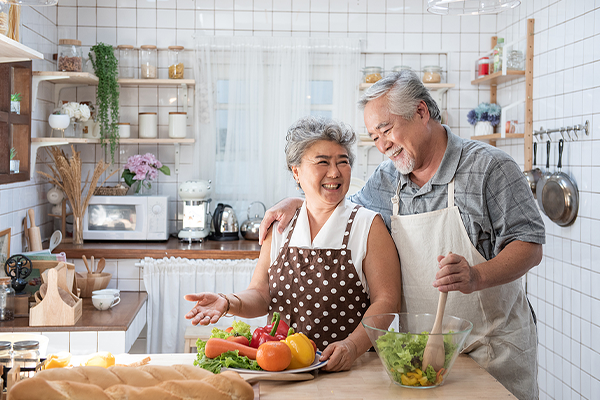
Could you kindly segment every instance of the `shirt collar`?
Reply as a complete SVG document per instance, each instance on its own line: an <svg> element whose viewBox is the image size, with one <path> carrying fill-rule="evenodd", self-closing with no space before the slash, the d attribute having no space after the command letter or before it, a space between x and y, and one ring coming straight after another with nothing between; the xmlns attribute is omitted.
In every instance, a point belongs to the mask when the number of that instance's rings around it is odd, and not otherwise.
<svg viewBox="0 0 600 400"><path fill-rule="evenodd" d="M445 129L448 137L447 146L442 160L438 169L430 181L424 186L437 185L447 185L454 177L462 152L463 139L451 132L450 128L446 125L442 125ZM400 176L400 188L403 189L410 181L409 175L405 175L398 173Z"/></svg>

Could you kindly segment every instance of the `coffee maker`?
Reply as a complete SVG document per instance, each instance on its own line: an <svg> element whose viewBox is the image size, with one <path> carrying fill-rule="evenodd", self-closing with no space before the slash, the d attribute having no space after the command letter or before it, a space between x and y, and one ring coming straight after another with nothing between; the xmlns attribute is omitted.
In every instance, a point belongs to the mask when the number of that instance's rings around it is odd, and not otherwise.
<svg viewBox="0 0 600 400"><path fill-rule="evenodd" d="M211 221L209 209L209 204L211 200L209 197L212 190L210 180L190 180L181 184L179 188L179 195L183 202L183 228L179 231L178 236L181 241L198 242L202 242L203 239L210 234Z"/></svg>

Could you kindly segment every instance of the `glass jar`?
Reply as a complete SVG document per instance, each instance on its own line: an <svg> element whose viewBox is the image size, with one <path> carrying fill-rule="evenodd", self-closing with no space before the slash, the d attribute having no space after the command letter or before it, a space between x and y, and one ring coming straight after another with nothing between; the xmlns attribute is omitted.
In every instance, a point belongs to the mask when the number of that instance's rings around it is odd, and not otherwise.
<svg viewBox="0 0 600 400"><path fill-rule="evenodd" d="M57 70L65 72L82 72L83 62L83 55L81 47L81 40L65 39L60 39L58 47L58 61Z"/></svg>
<svg viewBox="0 0 600 400"><path fill-rule="evenodd" d="M365 67L363 70L363 83L374 83L381 79L382 79L382 69L383 68L379 67L369 66L371 67Z"/></svg>
<svg viewBox="0 0 600 400"><path fill-rule="evenodd" d="M157 79L157 47L154 45L142 45L140 48L140 55L141 77L143 79Z"/></svg>
<svg viewBox="0 0 600 400"><path fill-rule="evenodd" d="M32 371L21 371L21 378L25 378L32 377L35 373L35 367L40 363L39 341L28 340L26 341L18 341L13 344L13 366L18 366L22 369L25 368L32 369Z"/></svg>
<svg viewBox="0 0 600 400"><path fill-rule="evenodd" d="M133 79L134 77L135 64L134 49L133 45L117 45L118 53L118 59L119 65L118 69L119 73L119 78L128 79Z"/></svg>
<svg viewBox="0 0 600 400"><path fill-rule="evenodd" d="M0 364L4 369L8 368L12 368L13 363L12 358L12 343L9 341L0 341Z"/></svg>
<svg viewBox="0 0 600 400"><path fill-rule="evenodd" d="M0 34L5 35L7 35L9 22L8 14L9 15L10 4L4 0L0 0Z"/></svg>
<svg viewBox="0 0 600 400"><path fill-rule="evenodd" d="M512 50L509 54L507 62L507 69L510 70L515 70L520 71L524 70L524 59L523 54L521 51L517 50Z"/></svg>
<svg viewBox="0 0 600 400"><path fill-rule="evenodd" d="M441 76L442 70L440 66L427 66L423 67L423 77L422 79L423 83L440 83L441 81Z"/></svg>
<svg viewBox="0 0 600 400"><path fill-rule="evenodd" d="M477 63L477 78L480 78L489 75L490 71L490 65L491 61L489 56L484 56L479 59Z"/></svg>
<svg viewBox="0 0 600 400"><path fill-rule="evenodd" d="M399 66L395 66L392 68L392 72L396 73L397 72L401 72L403 70L412 70L412 68L408 66L400 65Z"/></svg>
<svg viewBox="0 0 600 400"><path fill-rule="evenodd" d="M183 79L184 75L184 67L183 58L184 52L183 54L184 46L169 46L168 59L169 60L168 75L169 79Z"/></svg>
<svg viewBox="0 0 600 400"><path fill-rule="evenodd" d="M12 287L10 277L2 277L0 280L0 321L9 321L14 319L15 305L15 291Z"/></svg>

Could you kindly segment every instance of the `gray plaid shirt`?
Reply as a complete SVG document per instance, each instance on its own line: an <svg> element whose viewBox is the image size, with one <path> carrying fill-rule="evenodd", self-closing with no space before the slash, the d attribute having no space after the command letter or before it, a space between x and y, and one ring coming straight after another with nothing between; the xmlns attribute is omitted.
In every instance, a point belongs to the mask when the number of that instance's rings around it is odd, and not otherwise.
<svg viewBox="0 0 600 400"><path fill-rule="evenodd" d="M471 241L482 256L489 260L496 256L505 246L515 240L545 244L545 228L535 200L524 175L514 160L506 153L482 142L462 139L451 132L448 126L444 125L448 135L448 144L440 166L434 176L421 188L412 182L407 175L400 174L389 159L379 165L362 190L350 197L350 201L381 213L389 230L392 211L391 199L394 195L400 179L400 215L408 215L435 211L447 207L447 184L455 177L455 204L459 209L463 222Z"/></svg>

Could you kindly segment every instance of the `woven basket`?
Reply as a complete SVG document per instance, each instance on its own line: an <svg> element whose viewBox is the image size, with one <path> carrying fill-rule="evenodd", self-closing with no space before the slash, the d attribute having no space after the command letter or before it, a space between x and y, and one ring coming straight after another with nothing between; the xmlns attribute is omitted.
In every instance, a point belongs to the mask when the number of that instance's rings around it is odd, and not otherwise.
<svg viewBox="0 0 600 400"><path fill-rule="evenodd" d="M94 195L101 196L122 196L126 195L129 189L127 186L119 185L118 186L110 187L97 187L94 191Z"/></svg>

